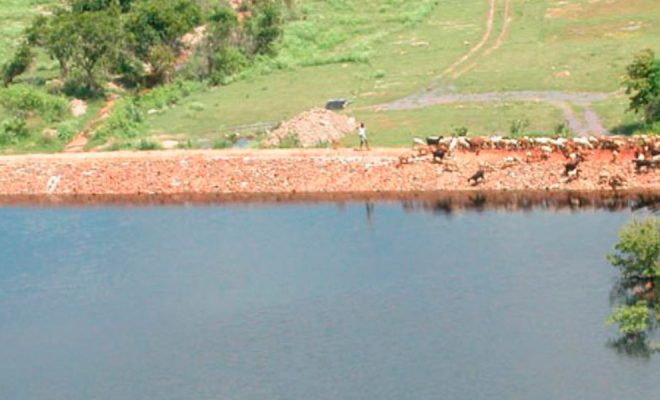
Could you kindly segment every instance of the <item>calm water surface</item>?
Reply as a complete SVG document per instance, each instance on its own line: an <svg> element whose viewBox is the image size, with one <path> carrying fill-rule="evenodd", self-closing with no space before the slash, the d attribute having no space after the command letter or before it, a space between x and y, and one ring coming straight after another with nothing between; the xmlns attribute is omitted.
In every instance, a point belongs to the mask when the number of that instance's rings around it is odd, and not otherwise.
<svg viewBox="0 0 660 400"><path fill-rule="evenodd" d="M335 205L331 204L193 207L56 209L0 208L0 400L183 399L357 399L491 399L648 399L658 395L660 360L631 358L616 353L605 344L616 333L603 322L609 313L609 294L615 274L603 258L616 241L616 232L632 215L631 211L523 212L486 211L448 215L406 210L399 204L376 203L368 214L364 204Z"/></svg>

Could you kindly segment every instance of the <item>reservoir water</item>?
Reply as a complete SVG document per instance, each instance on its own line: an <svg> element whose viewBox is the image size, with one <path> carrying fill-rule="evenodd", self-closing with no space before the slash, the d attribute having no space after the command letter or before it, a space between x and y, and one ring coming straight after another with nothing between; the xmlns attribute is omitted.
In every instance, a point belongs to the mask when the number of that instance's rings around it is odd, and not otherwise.
<svg viewBox="0 0 660 400"><path fill-rule="evenodd" d="M407 203L350 203L61 208L9 206L0 210L0 400L105 400L296 399L323 400L450 399L454 400L541 399L619 400L655 398L660 380L660 356L632 357L617 352L606 345L617 333L603 323L610 312L609 294L616 274L603 257L615 244L617 231L638 211L593 209L579 211L478 209L449 212Z"/></svg>

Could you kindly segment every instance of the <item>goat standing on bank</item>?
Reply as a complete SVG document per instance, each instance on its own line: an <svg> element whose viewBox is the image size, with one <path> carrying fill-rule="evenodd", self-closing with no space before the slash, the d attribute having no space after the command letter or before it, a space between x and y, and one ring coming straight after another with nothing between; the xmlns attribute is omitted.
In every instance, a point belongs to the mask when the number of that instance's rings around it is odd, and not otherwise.
<svg viewBox="0 0 660 400"><path fill-rule="evenodd" d="M467 180L470 185L475 186L481 183L485 180L485 171L483 170L479 170Z"/></svg>

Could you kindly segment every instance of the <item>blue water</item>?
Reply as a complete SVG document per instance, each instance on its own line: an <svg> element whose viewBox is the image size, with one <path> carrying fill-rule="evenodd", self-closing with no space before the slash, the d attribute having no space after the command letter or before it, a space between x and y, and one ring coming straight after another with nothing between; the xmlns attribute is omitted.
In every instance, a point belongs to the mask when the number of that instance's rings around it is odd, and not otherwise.
<svg viewBox="0 0 660 400"><path fill-rule="evenodd" d="M467 212L450 215L406 211L401 205L376 203L368 219L364 204L335 204L137 208L0 208L0 400L176 399L377 399L549 399L655 399L660 375L660 359L631 358L617 353L605 345L616 333L603 323L609 313L609 294L616 273L603 258L616 241L616 233L632 216L631 211L533 212Z"/></svg>

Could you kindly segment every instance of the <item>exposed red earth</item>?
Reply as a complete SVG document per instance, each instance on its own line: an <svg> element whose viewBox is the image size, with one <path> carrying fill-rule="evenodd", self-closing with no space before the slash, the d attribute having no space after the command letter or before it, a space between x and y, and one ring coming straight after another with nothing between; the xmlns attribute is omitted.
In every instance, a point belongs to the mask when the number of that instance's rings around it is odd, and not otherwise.
<svg viewBox="0 0 660 400"><path fill-rule="evenodd" d="M441 163L433 163L430 156L414 158L411 150L388 148L361 152L350 149L222 150L92 153L10 156L0 157L0 196L53 195L222 194L245 195L281 194L402 193L449 191L614 191L660 191L660 173L657 168L637 173L633 165L634 151L624 150L613 163L610 150L593 150L579 167L581 173L571 181L564 175L566 159L556 151L546 160L526 162L527 152L489 149L478 154L461 150ZM485 179L476 186L467 180L479 170L485 171ZM402 156L411 163L401 165Z"/></svg>

